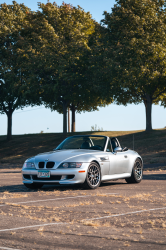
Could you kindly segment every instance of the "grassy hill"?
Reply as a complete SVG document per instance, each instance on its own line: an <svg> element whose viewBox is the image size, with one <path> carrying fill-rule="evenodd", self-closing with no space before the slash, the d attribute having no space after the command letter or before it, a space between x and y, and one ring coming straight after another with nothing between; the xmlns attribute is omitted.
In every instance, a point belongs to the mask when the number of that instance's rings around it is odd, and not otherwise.
<svg viewBox="0 0 166 250"><path fill-rule="evenodd" d="M13 140L9 141L10 142L6 141L6 136L0 136L0 165L4 165L8 166L13 165L21 166L26 159L39 153L46 152L51 150L55 148L63 139L63 135L60 133L50 133L44 134L36 134L14 135ZM117 137L123 147L125 146L129 148L133 149L133 135L134 137L134 150L136 151L143 157L144 163L166 163L166 129L161 129L159 130L154 130L148 133L144 131L109 131L95 132L91 131L87 132L83 132L69 133L68 136L73 135L87 134L100 135L105 135L111 137Z"/></svg>

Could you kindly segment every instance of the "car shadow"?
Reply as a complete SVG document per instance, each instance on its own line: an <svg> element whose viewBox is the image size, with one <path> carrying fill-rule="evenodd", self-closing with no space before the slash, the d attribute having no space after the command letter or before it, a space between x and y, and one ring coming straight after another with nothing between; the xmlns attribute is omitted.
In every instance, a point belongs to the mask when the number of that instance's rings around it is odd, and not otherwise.
<svg viewBox="0 0 166 250"><path fill-rule="evenodd" d="M119 185L126 185L127 183L128 182L124 182L122 178L121 183L120 180L116 181L118 180L114 181L109 181L101 183L100 187L108 186ZM123 181L123 182L122 183L122 181Z"/></svg>
<svg viewBox="0 0 166 250"><path fill-rule="evenodd" d="M42 190L46 192L52 192L56 190L62 192L62 193L66 191L82 191L80 190L95 192L96 190L97 189L91 189L91 190L86 188L82 185L81 184L67 185L62 185L58 184L52 185L45 185L40 189L30 189L26 188L23 184L19 185L13 185L1 186L0 189L0 193L2 193L6 191L10 193L18 193L37 192L40 190ZM143 176L143 180L166 180L166 174L149 174ZM117 185L130 185L122 180L118 180L116 181L109 181L101 183L100 187L97 190L100 190L100 188L105 187Z"/></svg>
<svg viewBox="0 0 166 250"><path fill-rule="evenodd" d="M85 190L85 189L82 185L78 184L72 185L59 185L61 184L44 185L42 188L38 189L30 189L26 187L22 184L20 185L9 185L1 186L0 189L0 193L6 192L13 193L18 193L37 192L40 190L42 190L46 192L54 191L56 190L61 192L70 191L74 191Z"/></svg>
<svg viewBox="0 0 166 250"><path fill-rule="evenodd" d="M13 193L20 193L35 192L39 192L39 190L42 190L46 192L52 192L56 190L62 192L62 193L66 191L88 191L95 192L96 190L97 189L90 189L86 188L82 185L80 184L68 185L56 184L48 185L44 185L42 188L38 189L30 189L26 187L22 184L20 185L13 185L1 186L0 189L0 193L6 192ZM123 185L127 184L127 183L116 181L110 181L112 182L107 182L101 183L100 187L97 190L99 190L101 186L102 187L110 186L110 187L114 185Z"/></svg>
<svg viewBox="0 0 166 250"><path fill-rule="evenodd" d="M22 192L27 192L27 188L25 187L23 186L25 185L4 185L6 186L1 186L0 189L0 194L2 192L6 192L4 191L12 193L19 192L17 193Z"/></svg>

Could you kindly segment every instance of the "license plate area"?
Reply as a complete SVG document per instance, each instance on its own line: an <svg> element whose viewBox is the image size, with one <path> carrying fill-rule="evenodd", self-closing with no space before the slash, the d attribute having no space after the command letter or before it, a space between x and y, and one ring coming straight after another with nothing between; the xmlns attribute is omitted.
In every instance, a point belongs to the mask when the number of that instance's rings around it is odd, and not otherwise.
<svg viewBox="0 0 166 250"><path fill-rule="evenodd" d="M50 171L38 171L37 177L40 178L50 178Z"/></svg>

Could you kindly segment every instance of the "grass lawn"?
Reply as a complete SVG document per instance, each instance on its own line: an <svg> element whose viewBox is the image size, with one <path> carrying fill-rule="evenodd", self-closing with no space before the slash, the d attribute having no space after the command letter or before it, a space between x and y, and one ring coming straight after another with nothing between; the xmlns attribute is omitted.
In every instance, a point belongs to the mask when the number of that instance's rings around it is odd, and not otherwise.
<svg viewBox="0 0 166 250"><path fill-rule="evenodd" d="M14 166L19 167L23 164L26 159L39 153L50 151L56 147L63 139L62 133L50 133L44 134L32 134L18 135L14 135L12 140L8 142L6 139L6 136L0 136L0 165L6 165L7 167ZM91 131L87 132L83 132L69 133L68 136L73 135L87 134L100 135L105 135L111 137L117 137L123 147L127 147L133 150L133 136L134 138L134 150L136 151L143 157L144 163L166 163L166 129L158 129L148 133L144 131L105 131L95 132Z"/></svg>

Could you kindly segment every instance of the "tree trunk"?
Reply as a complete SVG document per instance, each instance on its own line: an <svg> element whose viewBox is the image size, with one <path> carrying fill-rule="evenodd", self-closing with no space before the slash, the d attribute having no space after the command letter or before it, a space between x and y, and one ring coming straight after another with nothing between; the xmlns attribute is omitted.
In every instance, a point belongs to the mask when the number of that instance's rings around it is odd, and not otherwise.
<svg viewBox="0 0 166 250"><path fill-rule="evenodd" d="M7 121L8 119L7 123L8 121L7 132L7 139L8 141L12 139L12 111L8 111L7 114Z"/></svg>
<svg viewBox="0 0 166 250"><path fill-rule="evenodd" d="M73 104L71 109L72 111L72 130L71 128L72 132L75 132L75 107Z"/></svg>
<svg viewBox="0 0 166 250"><path fill-rule="evenodd" d="M152 118L151 120L152 112L152 99L150 95L148 94L146 94L146 100L144 100L145 109L146 117L146 131L148 131L148 132L152 130Z"/></svg>
<svg viewBox="0 0 166 250"><path fill-rule="evenodd" d="M68 106L68 132L70 132L70 108Z"/></svg>
<svg viewBox="0 0 166 250"><path fill-rule="evenodd" d="M67 134L67 104L65 100L63 103L63 134L66 138Z"/></svg>

